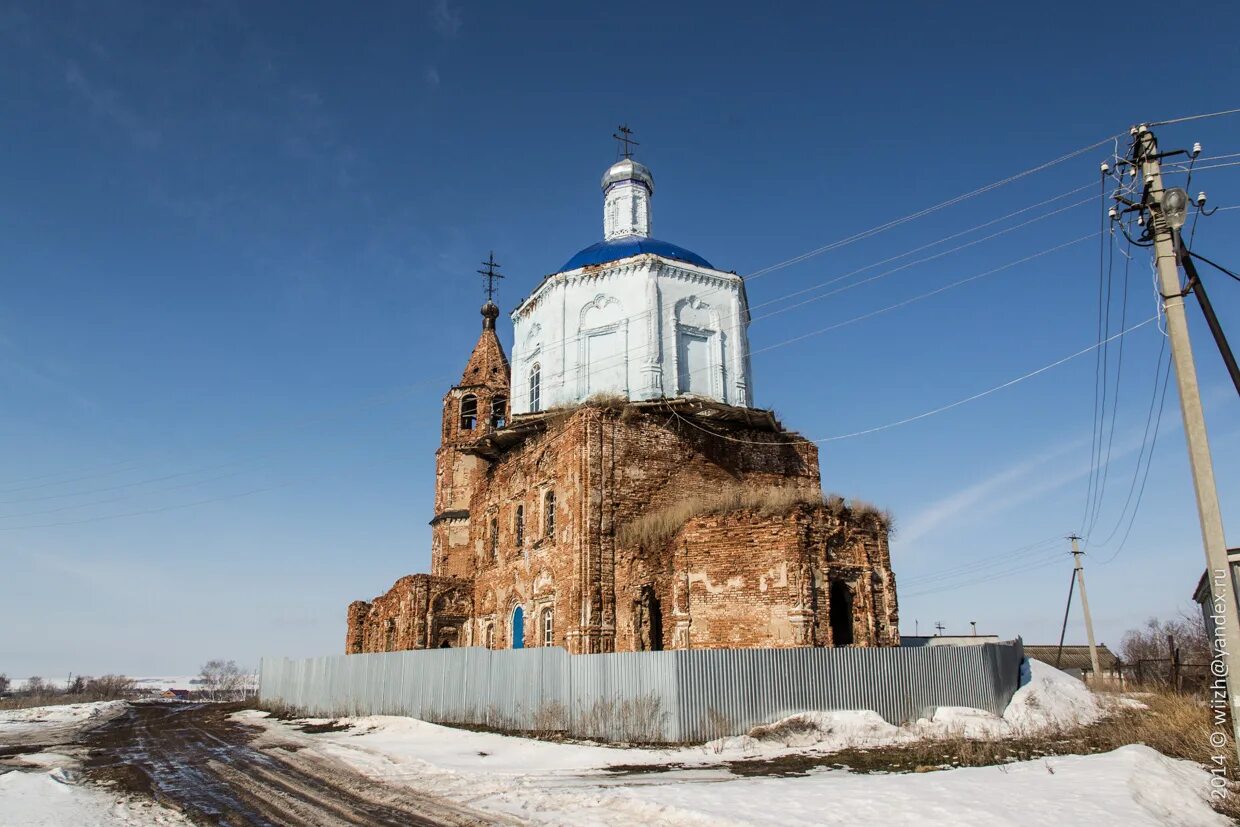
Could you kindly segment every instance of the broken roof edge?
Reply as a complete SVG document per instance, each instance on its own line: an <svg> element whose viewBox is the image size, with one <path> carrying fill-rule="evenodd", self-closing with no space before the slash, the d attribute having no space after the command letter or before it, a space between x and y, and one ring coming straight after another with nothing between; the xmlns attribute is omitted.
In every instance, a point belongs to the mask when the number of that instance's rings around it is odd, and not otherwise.
<svg viewBox="0 0 1240 827"><path fill-rule="evenodd" d="M667 413L679 417L691 417L713 426L726 426L733 430L751 430L783 435L789 437L788 444L813 444L796 432L785 429L772 410L729 405L708 398L691 396L662 398L647 400L586 400L578 404L553 408L545 411L515 415L508 426L497 430L457 450L489 459L494 459L538 433L544 432L550 423L588 408L628 409L651 414ZM703 425L698 429L710 433Z"/></svg>

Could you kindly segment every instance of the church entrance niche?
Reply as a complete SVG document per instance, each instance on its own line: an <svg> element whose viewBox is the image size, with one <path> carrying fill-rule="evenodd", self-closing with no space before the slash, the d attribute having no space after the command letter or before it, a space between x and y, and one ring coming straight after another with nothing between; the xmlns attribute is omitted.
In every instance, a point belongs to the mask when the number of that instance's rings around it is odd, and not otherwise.
<svg viewBox="0 0 1240 827"><path fill-rule="evenodd" d="M834 646L845 646L853 644L854 640L853 627L853 603L851 590L847 584L843 581L836 580L831 582L829 597L829 618L832 635L832 642Z"/></svg>
<svg viewBox="0 0 1240 827"><path fill-rule="evenodd" d="M520 649L524 648L524 617L523 608L519 606L513 610L512 617L512 649Z"/></svg>
<svg viewBox="0 0 1240 827"><path fill-rule="evenodd" d="M663 647L660 604L652 586L642 586L638 599L634 601L633 610L634 638L634 647L636 651L661 651Z"/></svg>

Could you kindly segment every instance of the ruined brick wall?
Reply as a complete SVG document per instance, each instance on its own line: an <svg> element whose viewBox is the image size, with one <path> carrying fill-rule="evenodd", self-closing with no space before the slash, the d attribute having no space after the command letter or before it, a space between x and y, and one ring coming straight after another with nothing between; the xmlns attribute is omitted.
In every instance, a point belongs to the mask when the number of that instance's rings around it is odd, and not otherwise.
<svg viewBox="0 0 1240 827"><path fill-rule="evenodd" d="M461 478L451 486L457 499L437 501L435 574L450 572L458 606L437 606L431 582L447 578L417 575L403 579L374 603L350 606L348 651L383 651L443 644L512 647L516 609L521 609L524 646L551 644L582 653L686 647L833 645L841 620L832 621L831 606L847 605L855 645L898 644L896 600L885 529L879 522L823 505L801 505L778 515L744 512L692 518L658 549L619 548L615 537L623 525L692 497L712 497L725 488L790 488L821 503L817 448L786 432L688 419L658 408L590 403L541 418L544 428L509 446L482 451L462 442L445 445Z"/></svg>
<svg viewBox="0 0 1240 827"><path fill-rule="evenodd" d="M414 649L469 645L469 621L473 614L472 585L468 580L418 574L402 577L384 594L370 602L356 601L349 606L346 653L401 651Z"/></svg>
<svg viewBox="0 0 1240 827"><path fill-rule="evenodd" d="M616 579L628 584L617 599L617 648L640 649L650 634L651 594L657 602L662 648L734 648L842 645L877 646L898 645L898 612L887 547L887 528L881 517L823 505L798 504L784 514L767 515L751 510L691 517L672 538L656 549L629 548L621 551Z"/></svg>
<svg viewBox="0 0 1240 827"><path fill-rule="evenodd" d="M546 431L496 460L486 471L471 506L470 536L475 560L475 603L478 608L476 639L510 647L515 607L522 607L525 646L540 645L545 640L544 612L552 613L552 641L578 654L632 649L631 635L617 642L617 601L643 600L644 583L619 581L614 532L624 523L689 496L713 494L726 485L785 486L820 495L816 448L808 443L790 445L789 435L744 429L734 431L739 443L722 440L669 415L638 413L634 408L587 404L553 419ZM545 532L547 493L554 493L557 518L553 537ZM522 542L517 539L518 508L523 526Z"/></svg>

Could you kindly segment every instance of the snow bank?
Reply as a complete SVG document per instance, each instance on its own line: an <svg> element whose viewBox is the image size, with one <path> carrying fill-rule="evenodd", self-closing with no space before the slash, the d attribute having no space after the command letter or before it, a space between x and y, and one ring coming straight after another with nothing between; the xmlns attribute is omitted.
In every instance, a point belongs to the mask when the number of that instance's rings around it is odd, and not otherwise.
<svg viewBox="0 0 1240 827"><path fill-rule="evenodd" d="M983 710L964 707L938 707L930 719L922 719L902 727L892 726L873 711L863 710L801 713L764 726L756 727L746 736L719 739L706 745L707 750L720 754L739 752L745 755L777 755L792 750L808 748L824 751L892 745L922 738L960 737L982 739L1034 734L1091 723L1104 715L1104 705L1082 682L1047 664L1027 659L1022 665L1021 684L1001 717Z"/></svg>
<svg viewBox="0 0 1240 827"><path fill-rule="evenodd" d="M376 716L354 720L355 729L310 735L251 711L240 717L268 728L267 745L284 744L342 762L378 782L407 785L493 813L543 825L789 825L875 824L896 825L1041 825L1052 810L1059 826L1110 824L1187 827L1228 824L1206 804L1210 775L1191 763L1169 759L1144 746L1132 746L1101 755L1057 757L998 766L903 774L859 774L837 770L817 770L804 777L739 777L718 762L738 755L697 748L650 750L549 742L454 729L409 719ZM918 737L908 728L891 727L872 713L815 713L814 724L840 739ZM608 766L664 765L644 771L606 772Z"/></svg>
<svg viewBox="0 0 1240 827"><path fill-rule="evenodd" d="M1022 666L1021 684L1004 713L1004 719L1012 728L1024 732L1033 732L1046 729L1062 728L1092 723L1103 716L1104 708L1098 697L1079 680L1041 661L1027 658Z"/></svg>
<svg viewBox="0 0 1240 827"><path fill-rule="evenodd" d="M5 824L26 827L100 827L120 825L181 825L186 823L183 817L150 801L112 794L98 788L79 786L72 784L69 776L61 767L47 771L32 772L14 771L0 775L0 819Z"/></svg>
<svg viewBox="0 0 1240 827"><path fill-rule="evenodd" d="M109 701L45 706L6 710L0 710L0 731L6 726L27 726L37 724L65 724L82 723L103 718L109 718L124 711L126 701Z"/></svg>
<svg viewBox="0 0 1240 827"><path fill-rule="evenodd" d="M838 771L819 772L803 778L763 777L708 784L677 783L627 789L624 796L638 799L666 817L678 811L717 825L851 825L855 824L985 826L1046 824L1049 812L1060 827L1075 825L1122 824L1128 827L1187 827L1230 824L1206 804L1209 775L1190 763L1170 759L1145 746L1127 746L1110 753L1087 756L1065 756L996 767L982 767L916 774L862 775ZM543 823L564 823L551 816Z"/></svg>
<svg viewBox="0 0 1240 827"><path fill-rule="evenodd" d="M70 741L79 731L101 725L124 712L127 704L123 700L60 705L8 710L0 710L0 746L31 743L52 744Z"/></svg>

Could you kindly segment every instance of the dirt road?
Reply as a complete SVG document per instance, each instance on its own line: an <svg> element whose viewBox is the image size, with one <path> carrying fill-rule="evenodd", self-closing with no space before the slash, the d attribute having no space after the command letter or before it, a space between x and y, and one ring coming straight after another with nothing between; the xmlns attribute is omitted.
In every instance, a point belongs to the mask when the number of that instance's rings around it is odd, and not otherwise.
<svg viewBox="0 0 1240 827"><path fill-rule="evenodd" d="M251 746L257 731L228 719L236 707L216 704L135 704L124 714L87 734L84 741L90 752L83 765L91 780L116 782L122 789L147 794L181 811L197 824L237 827L276 825L336 827L340 825L491 825L503 821L407 788L378 784L337 763L289 748Z"/></svg>

